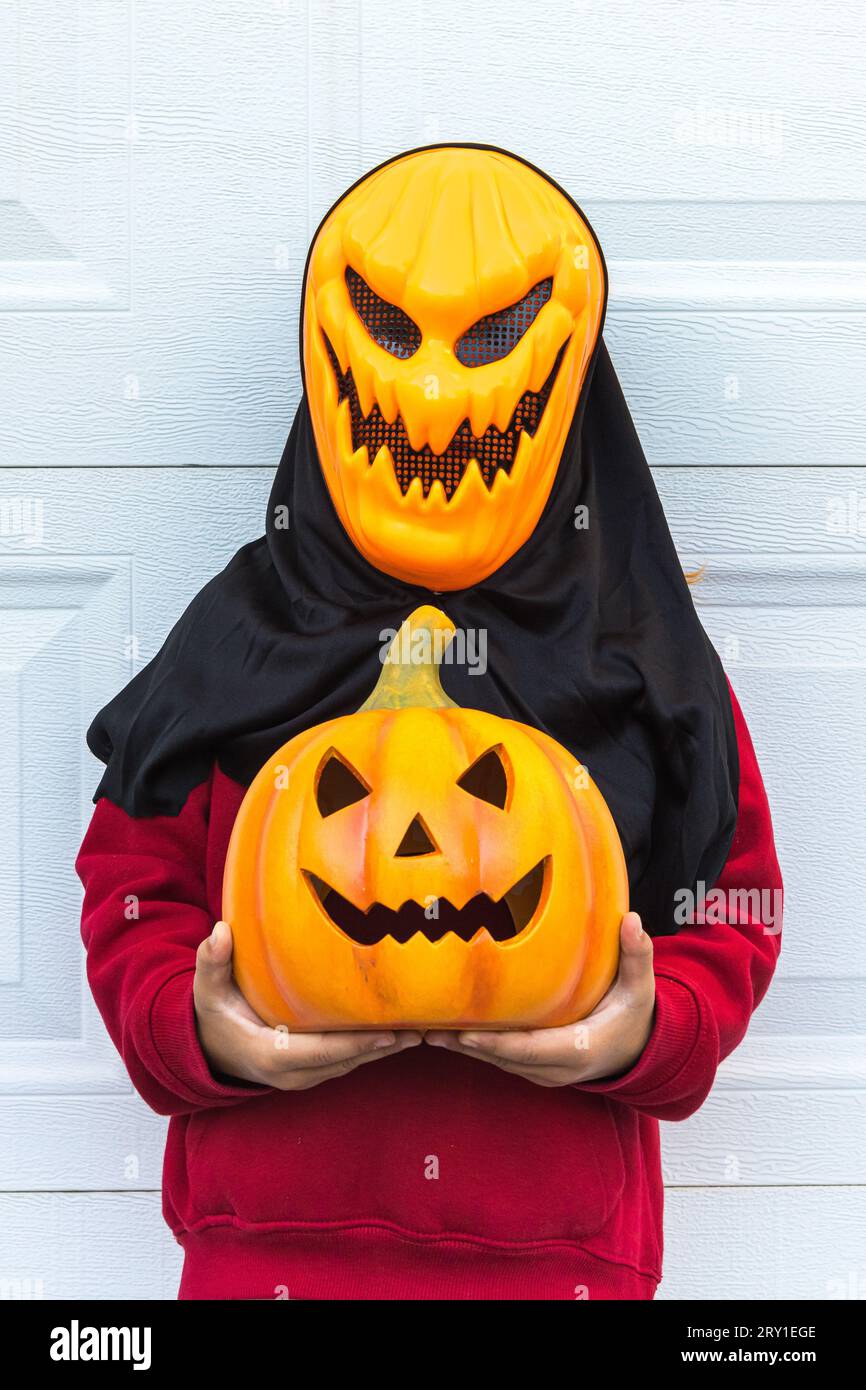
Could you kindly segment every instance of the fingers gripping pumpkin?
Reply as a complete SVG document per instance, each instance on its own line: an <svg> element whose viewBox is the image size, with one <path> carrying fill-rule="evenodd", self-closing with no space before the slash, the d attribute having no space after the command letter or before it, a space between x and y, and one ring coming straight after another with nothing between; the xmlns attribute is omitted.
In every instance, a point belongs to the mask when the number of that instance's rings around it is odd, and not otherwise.
<svg viewBox="0 0 866 1390"><path fill-rule="evenodd" d="M548 1026L579 1019L592 1009L610 985L616 970L619 926L627 905L627 875L618 835L604 799L571 755L548 736L519 723L455 705L440 687L438 665L455 628L439 609L418 608L394 640L375 692L358 712L312 728L285 744L257 774L238 813L226 860L223 912L235 935L235 976L248 1001L266 1021L302 1030L390 1026Z"/></svg>
<svg viewBox="0 0 866 1390"><path fill-rule="evenodd" d="M475 585L505 562L532 533L549 495L578 398L601 328L605 296L604 265L592 231L571 201L541 173L499 150L444 146L406 154L370 174L344 196L324 220L311 249L304 296L303 349L305 384L321 468L340 520L359 551L377 568L404 580L443 591Z"/></svg>

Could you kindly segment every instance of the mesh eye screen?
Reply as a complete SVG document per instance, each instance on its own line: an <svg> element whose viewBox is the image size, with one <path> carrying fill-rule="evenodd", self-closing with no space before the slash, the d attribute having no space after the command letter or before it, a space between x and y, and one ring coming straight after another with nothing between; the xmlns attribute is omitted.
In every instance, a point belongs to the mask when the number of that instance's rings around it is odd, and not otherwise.
<svg viewBox="0 0 866 1390"><path fill-rule="evenodd" d="M455 347L456 356L464 366L475 367L500 359L508 355L531 325L540 310L550 297L553 283L552 277L539 282L516 304L478 320L458 341Z"/></svg>
<svg viewBox="0 0 866 1390"><path fill-rule="evenodd" d="M421 342L421 334L416 324L398 307L380 298L352 267L346 267L345 277L352 305L370 336L376 343L397 358L407 359L416 352Z"/></svg>

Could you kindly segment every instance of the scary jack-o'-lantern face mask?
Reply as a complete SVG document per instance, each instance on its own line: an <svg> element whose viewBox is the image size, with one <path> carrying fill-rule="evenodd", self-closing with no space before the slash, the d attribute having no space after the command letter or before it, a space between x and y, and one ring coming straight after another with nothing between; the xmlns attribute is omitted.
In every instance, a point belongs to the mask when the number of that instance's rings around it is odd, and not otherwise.
<svg viewBox="0 0 866 1390"><path fill-rule="evenodd" d="M478 583L505 562L529 538L547 501L602 322L605 299L605 267L593 233L571 201L539 172L501 151L449 145L408 154L373 172L345 195L324 220L310 250L304 302L303 343L305 382L319 459L336 511L356 547L374 566L398 578L438 590L452 590Z"/></svg>

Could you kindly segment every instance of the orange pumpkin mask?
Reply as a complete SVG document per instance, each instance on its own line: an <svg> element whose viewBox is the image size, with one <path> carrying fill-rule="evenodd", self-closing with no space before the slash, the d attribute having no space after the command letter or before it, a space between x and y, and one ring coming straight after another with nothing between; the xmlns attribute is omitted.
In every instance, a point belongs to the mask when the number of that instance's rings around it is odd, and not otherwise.
<svg viewBox="0 0 866 1390"><path fill-rule="evenodd" d="M550 737L520 723L455 705L440 687L437 665L455 628L439 609L419 608L396 637L376 690L358 712L307 730L279 749L258 774L239 808L225 868L223 914L235 933L234 969L240 988L262 1019L302 1030L369 1027L533 1027L573 1022L594 1008L611 983L617 966L619 926L628 901L626 868L616 828L601 794L572 756ZM418 664L400 663L407 650Z"/></svg>
<svg viewBox="0 0 866 1390"><path fill-rule="evenodd" d="M379 168L348 192L323 221L311 248L304 296L303 347L305 383L319 458L333 503L356 548L377 568L408 582L448 591L476 584L502 565L529 538L547 501L603 319L606 274L594 235L574 205L554 184L529 166L501 151L455 146L420 150Z"/></svg>

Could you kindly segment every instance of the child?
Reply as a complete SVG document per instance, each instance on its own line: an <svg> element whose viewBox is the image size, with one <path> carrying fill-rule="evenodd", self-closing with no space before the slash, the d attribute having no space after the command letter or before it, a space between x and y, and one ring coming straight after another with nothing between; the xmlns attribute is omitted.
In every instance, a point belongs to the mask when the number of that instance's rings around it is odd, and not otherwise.
<svg viewBox="0 0 866 1390"><path fill-rule="evenodd" d="M85 887L83 933L93 994L139 1092L156 1111L171 1116L164 1174L164 1215L185 1250L181 1298L651 1299L661 1275L662 1203L658 1120L687 1117L705 1100L720 1060L739 1043L776 965L779 934L754 908L781 886L765 792L742 714L695 613L641 449L601 337L606 299L605 263L585 217L553 181L515 157L486 147L440 146L391 159L344 195L316 232L305 276L302 321L304 393L274 484L264 537L248 545L195 598L156 657L95 720L88 742L107 766L77 866ZM588 768L614 815L627 861L632 909L622 921L619 976L581 1030L285 1033L259 1020L233 981L231 929L219 920L226 845L244 792L262 764L294 734L357 708L373 685L382 636L421 603L436 602L486 659L444 668L444 683L457 703L517 719L548 732Z"/></svg>

